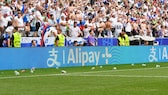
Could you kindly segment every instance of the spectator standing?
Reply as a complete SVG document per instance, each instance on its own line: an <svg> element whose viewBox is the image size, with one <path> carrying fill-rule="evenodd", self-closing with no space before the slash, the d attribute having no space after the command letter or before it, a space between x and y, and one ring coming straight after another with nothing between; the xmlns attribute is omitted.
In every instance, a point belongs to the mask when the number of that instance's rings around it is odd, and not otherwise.
<svg viewBox="0 0 168 95"><path fill-rule="evenodd" d="M132 29L131 20L129 19L127 19L127 22L125 27L125 31L128 36L129 36L133 35L131 33Z"/></svg>
<svg viewBox="0 0 168 95"><path fill-rule="evenodd" d="M123 28L123 24L121 23L121 19L118 19L118 21L115 25L115 32L114 33L115 37L118 37L121 32L122 32Z"/></svg>
<svg viewBox="0 0 168 95"><path fill-rule="evenodd" d="M88 37L88 45L91 46L95 46L96 44L96 40L94 36L94 31L92 30L89 31L90 35Z"/></svg>
<svg viewBox="0 0 168 95"><path fill-rule="evenodd" d="M107 21L105 23L106 27L105 28L107 35L108 38L112 38L113 36L111 29L112 31L112 24L110 20L109 21L109 17L107 17Z"/></svg>
<svg viewBox="0 0 168 95"><path fill-rule="evenodd" d="M35 32L36 30L36 21L37 21L35 17L36 17L35 14L35 10L32 10L31 14L30 15L30 31Z"/></svg>
<svg viewBox="0 0 168 95"><path fill-rule="evenodd" d="M16 22L16 26L18 27L18 31L21 32L21 33L23 37L25 33L24 32L24 27L25 25L23 21L22 13L20 12L19 11L18 16L17 15L14 19Z"/></svg>
<svg viewBox="0 0 168 95"><path fill-rule="evenodd" d="M30 23L28 21L25 26L25 36L28 37L29 37L30 31Z"/></svg>
<svg viewBox="0 0 168 95"><path fill-rule="evenodd" d="M67 24L67 23L64 16L62 14L60 22L60 26L61 30L64 35L66 34L66 32L67 26L66 28Z"/></svg>
<svg viewBox="0 0 168 95"><path fill-rule="evenodd" d="M76 37L81 37L83 35L80 29L77 25L77 22L74 22L74 26L70 28L70 31L71 37L78 38Z"/></svg>
<svg viewBox="0 0 168 95"><path fill-rule="evenodd" d="M3 39L4 37L3 42L3 47L11 47L11 39L14 27L12 26L12 22L11 21L7 23L9 24L7 25L8 27L6 29L4 34L3 35Z"/></svg>
<svg viewBox="0 0 168 95"><path fill-rule="evenodd" d="M89 34L90 36L89 32L90 30L86 24L84 27L83 33L84 37L84 38L88 38Z"/></svg>

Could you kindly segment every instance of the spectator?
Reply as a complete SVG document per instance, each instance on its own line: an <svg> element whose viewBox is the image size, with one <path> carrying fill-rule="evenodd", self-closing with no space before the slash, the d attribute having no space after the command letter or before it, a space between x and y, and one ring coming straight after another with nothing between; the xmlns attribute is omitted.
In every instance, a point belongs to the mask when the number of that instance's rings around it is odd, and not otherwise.
<svg viewBox="0 0 168 95"><path fill-rule="evenodd" d="M129 36L133 35L131 33L132 29L131 20L129 19L127 19L127 22L125 27L125 31L128 36Z"/></svg>
<svg viewBox="0 0 168 95"><path fill-rule="evenodd" d="M29 37L30 31L30 25L28 21L25 26L25 30L24 28L25 32L25 36L28 37Z"/></svg>
<svg viewBox="0 0 168 95"><path fill-rule="evenodd" d="M89 36L89 32L90 30L87 26L86 24L84 27L83 34L84 32L84 38L87 38Z"/></svg>
<svg viewBox="0 0 168 95"><path fill-rule="evenodd" d="M66 29L67 23L64 16L61 16L60 25L61 30L64 35L66 35Z"/></svg>
<svg viewBox="0 0 168 95"><path fill-rule="evenodd" d="M37 19L35 17L34 11L36 10L32 10L31 14L30 15L30 31L31 31L35 32L36 30L36 23Z"/></svg>
<svg viewBox="0 0 168 95"><path fill-rule="evenodd" d="M79 42L75 40L73 43L73 46L79 46L78 43Z"/></svg>
<svg viewBox="0 0 168 95"><path fill-rule="evenodd" d="M9 21L7 27L5 31L7 32L10 37L12 37L14 26L13 28L12 21Z"/></svg>
<svg viewBox="0 0 168 95"><path fill-rule="evenodd" d="M95 46L96 44L96 40L94 36L94 31L92 30L89 31L90 35L88 37L88 45L91 46Z"/></svg>
<svg viewBox="0 0 168 95"><path fill-rule="evenodd" d="M109 21L109 17L107 17L107 21L105 23L105 28L107 35L108 38L112 38L113 36L111 29L112 31L112 24L110 20ZM117 29L116 28L116 30L117 30Z"/></svg>
<svg viewBox="0 0 168 95"><path fill-rule="evenodd" d="M3 39L4 37L3 42L3 44L2 42L3 47L11 47L11 39L10 32L6 31L3 35Z"/></svg>
<svg viewBox="0 0 168 95"><path fill-rule="evenodd" d="M123 29L123 25L120 18L119 18L116 24L115 25L115 32L114 33L115 37L118 37L120 33L121 33Z"/></svg>
<svg viewBox="0 0 168 95"><path fill-rule="evenodd" d="M70 31L71 37L77 38L75 37L81 37L83 35L80 29L77 25L77 22L74 22L74 26L72 27L70 27Z"/></svg>
<svg viewBox="0 0 168 95"><path fill-rule="evenodd" d="M105 32L104 34L105 31L104 31L106 27L105 23L101 20L100 19L100 23L99 21L97 28L98 26L98 37L101 38L105 36ZM106 24L108 24L107 22ZM110 22L109 24L111 24ZM111 30L111 32L112 32L112 31Z"/></svg>
<svg viewBox="0 0 168 95"><path fill-rule="evenodd" d="M19 11L18 16L17 15L14 19L16 23L17 28L18 26L18 31L20 32L22 36L26 36L25 35L24 29L25 25L23 21L22 13L20 12Z"/></svg>
<svg viewBox="0 0 168 95"><path fill-rule="evenodd" d="M32 40L31 43L31 47L37 47L37 41L36 40Z"/></svg>

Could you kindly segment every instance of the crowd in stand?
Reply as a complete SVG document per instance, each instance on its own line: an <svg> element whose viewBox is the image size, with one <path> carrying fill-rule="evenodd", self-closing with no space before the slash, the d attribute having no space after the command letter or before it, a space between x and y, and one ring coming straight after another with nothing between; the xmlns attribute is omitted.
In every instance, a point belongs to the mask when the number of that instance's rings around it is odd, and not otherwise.
<svg viewBox="0 0 168 95"><path fill-rule="evenodd" d="M109 38L117 38L123 30L129 36L137 35L155 37L168 37L168 0L0 0L0 32L1 38L12 37L13 30L16 25L23 37L41 37L43 32L47 33L47 37L57 36L57 26L61 29L63 34L67 37L75 37L73 38L82 37L86 38L90 35L88 31L94 31L94 36L100 38L104 37Z"/></svg>

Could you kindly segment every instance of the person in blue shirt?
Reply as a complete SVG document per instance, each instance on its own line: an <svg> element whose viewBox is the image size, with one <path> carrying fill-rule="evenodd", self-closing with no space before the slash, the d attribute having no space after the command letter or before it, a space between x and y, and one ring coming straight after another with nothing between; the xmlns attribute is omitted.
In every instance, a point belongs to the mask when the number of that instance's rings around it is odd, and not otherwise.
<svg viewBox="0 0 168 95"><path fill-rule="evenodd" d="M11 40L9 35L6 31L3 35L3 41L2 46L5 47L11 47Z"/></svg>

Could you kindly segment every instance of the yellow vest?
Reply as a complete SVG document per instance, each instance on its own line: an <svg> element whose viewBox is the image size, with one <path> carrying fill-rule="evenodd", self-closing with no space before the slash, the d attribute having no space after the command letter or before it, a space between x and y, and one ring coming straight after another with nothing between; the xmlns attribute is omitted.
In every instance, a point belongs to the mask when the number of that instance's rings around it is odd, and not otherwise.
<svg viewBox="0 0 168 95"><path fill-rule="evenodd" d="M119 45L120 46L125 46L125 42L124 38L118 37Z"/></svg>
<svg viewBox="0 0 168 95"><path fill-rule="evenodd" d="M14 46L15 47L21 47L21 34L19 32L15 32L13 35L14 37L14 42L13 40L14 44L13 42Z"/></svg>
<svg viewBox="0 0 168 95"><path fill-rule="evenodd" d="M127 34L124 34L125 40L125 46L129 46L130 44L129 38Z"/></svg>
<svg viewBox="0 0 168 95"><path fill-rule="evenodd" d="M58 45L59 47L64 46L65 42L65 36L62 34L58 34L59 42L58 40Z"/></svg>

